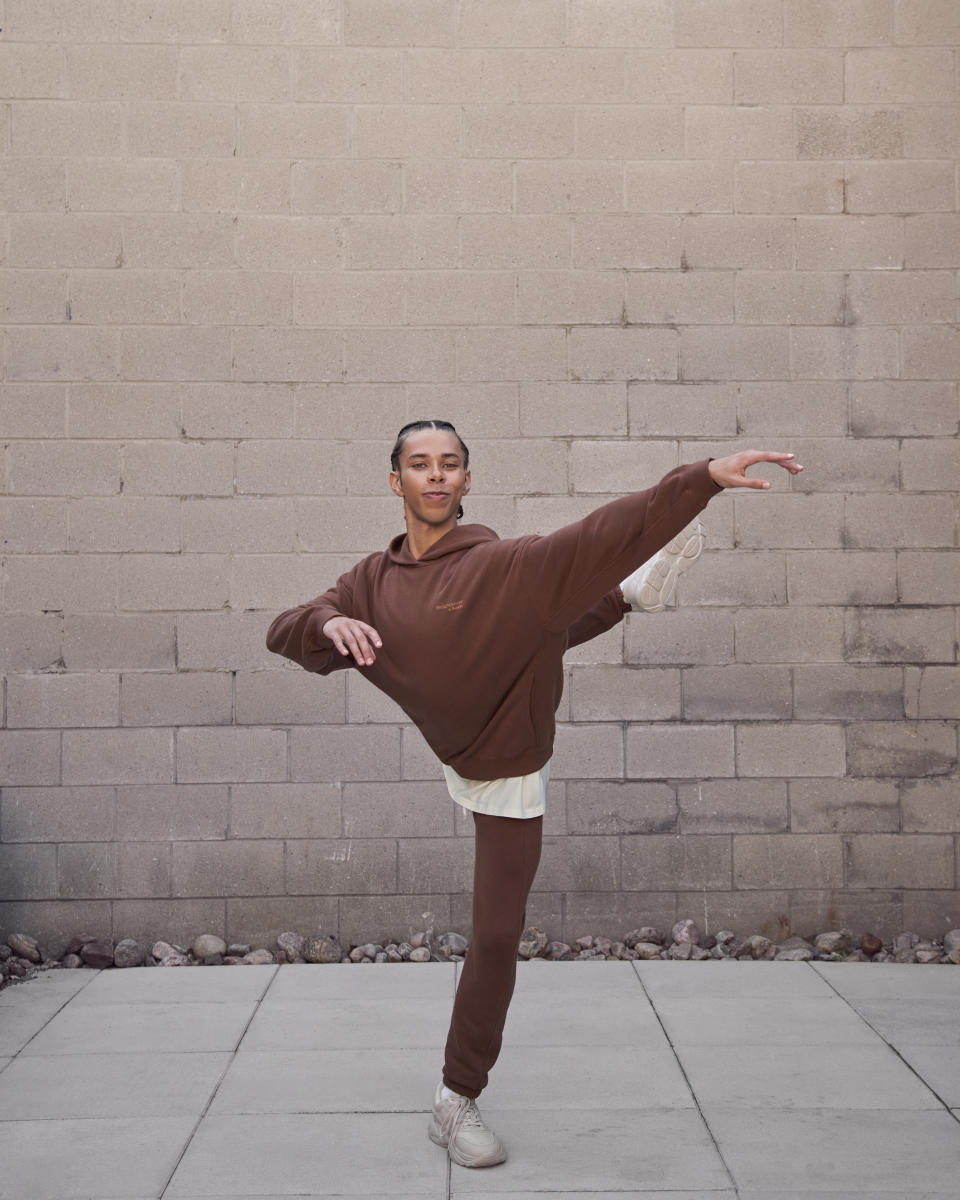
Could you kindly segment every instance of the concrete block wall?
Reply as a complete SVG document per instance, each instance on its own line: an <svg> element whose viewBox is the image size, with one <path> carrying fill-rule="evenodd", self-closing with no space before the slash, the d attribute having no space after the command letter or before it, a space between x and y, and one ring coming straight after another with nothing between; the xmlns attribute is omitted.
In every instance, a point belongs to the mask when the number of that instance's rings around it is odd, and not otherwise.
<svg viewBox="0 0 960 1200"><path fill-rule="evenodd" d="M403 421L425 415L455 420L472 449L475 485L467 515L508 535L553 529L617 494L649 485L674 464L753 445L795 451L807 472L765 494L726 494L709 505L707 551L669 613L639 616L570 655L540 869L528 913L556 937L694 917L707 929L805 933L837 925L932 934L960 925L958 566L960 5L941 0L0 0L0 552L0 643L4 676L0 736L0 923L58 944L76 932L179 939L207 929L247 941L320 926L353 941L412 932L429 908L441 925L470 930L471 822L445 797L436 760L399 711L355 677L320 680L268 654L263 635L275 613L311 597L402 527L386 482L389 446Z"/></svg>

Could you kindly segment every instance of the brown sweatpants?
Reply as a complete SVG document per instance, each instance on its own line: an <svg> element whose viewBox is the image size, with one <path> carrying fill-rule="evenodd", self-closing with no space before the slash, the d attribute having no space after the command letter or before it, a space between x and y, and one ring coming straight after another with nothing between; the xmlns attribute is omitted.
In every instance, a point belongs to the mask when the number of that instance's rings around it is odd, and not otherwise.
<svg viewBox="0 0 960 1200"><path fill-rule="evenodd" d="M462 967L445 1049L443 1081L449 1089L475 1099L487 1084L489 1072L499 1055L507 1012L515 985L518 944L526 922L526 902L540 860L543 816L522 819L473 813L476 837L472 918L472 939Z"/></svg>

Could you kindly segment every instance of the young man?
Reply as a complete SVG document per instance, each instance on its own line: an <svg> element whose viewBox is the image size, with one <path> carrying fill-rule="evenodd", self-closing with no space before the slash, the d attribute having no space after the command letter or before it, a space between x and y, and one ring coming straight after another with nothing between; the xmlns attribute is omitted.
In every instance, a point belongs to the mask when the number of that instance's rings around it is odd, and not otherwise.
<svg viewBox="0 0 960 1200"><path fill-rule="evenodd" d="M550 535L502 539L485 526L457 524L470 486L469 451L450 423L420 420L401 429L391 459L390 487L403 502L406 533L344 574L327 592L276 617L267 634L268 648L319 674L354 666L402 707L440 759L451 797L473 813L476 837L471 943L463 965L427 1134L462 1166L483 1167L506 1160L504 1145L483 1123L475 1103L500 1052L505 1019L515 983L517 946L526 921L526 902L540 856L545 794L563 680L563 651L613 627L633 605L653 612L667 604L678 574L698 555L703 538L696 516L725 487L768 488L768 481L746 477L745 468L759 462L774 462L794 474L801 470L791 454L749 451L676 468L653 487L615 500Z"/></svg>

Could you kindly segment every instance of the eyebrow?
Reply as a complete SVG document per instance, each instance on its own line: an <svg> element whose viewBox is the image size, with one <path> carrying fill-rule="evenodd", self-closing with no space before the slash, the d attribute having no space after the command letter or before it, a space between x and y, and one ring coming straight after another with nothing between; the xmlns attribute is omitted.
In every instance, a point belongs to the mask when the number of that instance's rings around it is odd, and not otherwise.
<svg viewBox="0 0 960 1200"><path fill-rule="evenodd" d="M440 457L444 459L454 459L459 462L461 460L461 456L456 452L445 452ZM409 461L416 459L425 458L429 457L426 452L417 452L409 456Z"/></svg>

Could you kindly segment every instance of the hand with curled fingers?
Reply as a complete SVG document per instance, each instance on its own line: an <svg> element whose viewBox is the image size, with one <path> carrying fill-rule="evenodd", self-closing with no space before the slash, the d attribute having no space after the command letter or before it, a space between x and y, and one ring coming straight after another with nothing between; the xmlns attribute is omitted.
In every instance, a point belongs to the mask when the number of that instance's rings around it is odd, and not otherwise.
<svg viewBox="0 0 960 1200"><path fill-rule="evenodd" d="M331 641L336 649L344 656L352 654L358 666L370 666L375 660L374 647L380 648L382 644L379 634L373 627L361 621L343 615L329 619L322 627L322 634Z"/></svg>
<svg viewBox="0 0 960 1200"><path fill-rule="evenodd" d="M802 466L792 461L795 457L792 453L746 450L721 458L710 459L708 469L711 477L721 487L745 487L759 489L765 489L771 486L768 480L750 477L745 474L747 468L759 462L767 462L774 463L794 475L803 470Z"/></svg>

